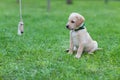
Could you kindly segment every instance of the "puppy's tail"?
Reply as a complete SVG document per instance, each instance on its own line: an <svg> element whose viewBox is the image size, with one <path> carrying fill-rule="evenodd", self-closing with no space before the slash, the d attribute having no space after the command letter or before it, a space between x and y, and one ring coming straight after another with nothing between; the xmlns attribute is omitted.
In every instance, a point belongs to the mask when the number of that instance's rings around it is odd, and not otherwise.
<svg viewBox="0 0 120 80"><path fill-rule="evenodd" d="M98 48L95 50L99 50L97 51L102 50L103 50L103 48Z"/></svg>

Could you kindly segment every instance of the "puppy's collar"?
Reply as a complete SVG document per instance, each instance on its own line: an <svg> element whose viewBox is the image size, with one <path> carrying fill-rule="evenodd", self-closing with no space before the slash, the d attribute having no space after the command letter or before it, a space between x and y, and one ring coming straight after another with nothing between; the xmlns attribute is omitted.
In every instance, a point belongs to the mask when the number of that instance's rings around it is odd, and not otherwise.
<svg viewBox="0 0 120 80"><path fill-rule="evenodd" d="M74 31L78 31L84 29L85 29L85 23L83 23L82 26L78 27L80 28L74 30Z"/></svg>

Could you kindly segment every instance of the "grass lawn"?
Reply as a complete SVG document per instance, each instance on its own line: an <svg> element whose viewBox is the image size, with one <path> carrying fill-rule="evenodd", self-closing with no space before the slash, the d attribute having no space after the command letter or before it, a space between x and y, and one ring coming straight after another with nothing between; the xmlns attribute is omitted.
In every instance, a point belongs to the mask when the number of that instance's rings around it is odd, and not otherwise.
<svg viewBox="0 0 120 80"><path fill-rule="evenodd" d="M120 2L114 1L110 1L106 6L103 1L82 1L76 0L73 5L67 5L65 4L65 0L51 0L51 8L50 12L47 12L46 7L46 0L23 0L23 11L24 29L24 33L22 36L18 36L17 33L17 27L19 20L19 5L14 1L16 0L1 0L0 3L0 80L120 80ZM103 48L103 50L102 51L98 51L94 54L92 55L86 54L88 53L83 54L81 58L79 59L74 58L75 55L69 55L65 52L64 52L69 46L69 31L65 27L68 17L71 12L77 12L83 15L86 19L86 26L92 38L98 41L99 47Z"/></svg>

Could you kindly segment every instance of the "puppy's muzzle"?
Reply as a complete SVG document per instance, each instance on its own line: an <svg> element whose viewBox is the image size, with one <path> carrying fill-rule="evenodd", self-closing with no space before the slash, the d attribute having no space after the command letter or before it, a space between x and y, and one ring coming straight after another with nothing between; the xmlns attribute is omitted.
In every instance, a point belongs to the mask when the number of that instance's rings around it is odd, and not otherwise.
<svg viewBox="0 0 120 80"><path fill-rule="evenodd" d="M69 25L66 25L66 28L69 29Z"/></svg>
<svg viewBox="0 0 120 80"><path fill-rule="evenodd" d="M25 32L21 31L21 35L22 34Z"/></svg>
<svg viewBox="0 0 120 80"><path fill-rule="evenodd" d="M71 29L69 25L66 25L66 28L70 30L74 30L72 28Z"/></svg>

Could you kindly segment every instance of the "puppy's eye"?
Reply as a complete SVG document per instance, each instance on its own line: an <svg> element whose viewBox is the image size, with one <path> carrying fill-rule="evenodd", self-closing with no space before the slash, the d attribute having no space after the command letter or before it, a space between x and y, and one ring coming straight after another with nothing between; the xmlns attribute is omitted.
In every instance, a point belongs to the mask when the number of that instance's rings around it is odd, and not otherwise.
<svg viewBox="0 0 120 80"><path fill-rule="evenodd" d="M71 23L75 23L75 21L71 21Z"/></svg>

